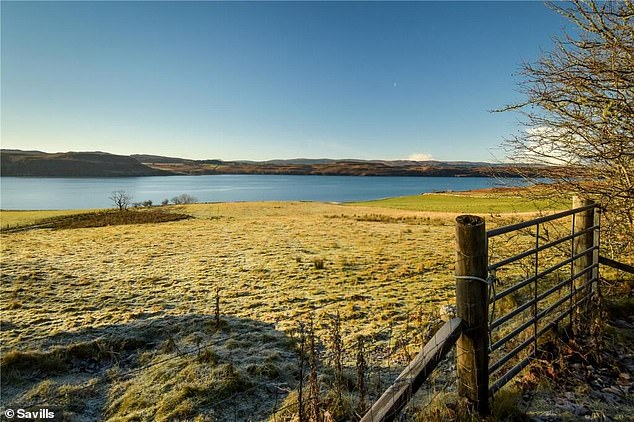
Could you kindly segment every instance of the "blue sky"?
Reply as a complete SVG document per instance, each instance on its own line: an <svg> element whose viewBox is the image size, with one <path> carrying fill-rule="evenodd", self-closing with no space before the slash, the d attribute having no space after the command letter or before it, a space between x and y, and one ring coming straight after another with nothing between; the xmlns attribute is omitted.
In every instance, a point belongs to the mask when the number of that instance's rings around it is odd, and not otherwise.
<svg viewBox="0 0 634 422"><path fill-rule="evenodd" d="M489 111L519 99L516 75L522 61L533 61L552 46L551 36L560 34L567 22L540 2L382 2L228 3L206 2L55 2L33 3L2 1L2 18L2 148L35 149L49 152L98 150L121 154L145 153L200 159L206 158L263 160L277 158L324 158L404 159L414 157L447 160L491 161L504 156L498 147L504 138L520 130L517 115Z"/></svg>

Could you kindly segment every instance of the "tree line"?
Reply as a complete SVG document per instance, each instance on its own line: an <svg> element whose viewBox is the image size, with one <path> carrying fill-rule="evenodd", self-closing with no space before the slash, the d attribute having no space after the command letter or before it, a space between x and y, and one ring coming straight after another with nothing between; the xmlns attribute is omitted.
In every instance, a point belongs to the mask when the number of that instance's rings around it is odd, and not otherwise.
<svg viewBox="0 0 634 422"><path fill-rule="evenodd" d="M147 200L140 202L133 202L133 196L123 190L118 190L112 192L109 198L116 209L123 211L131 207L151 207L154 205L152 200ZM176 205L189 204L198 202L198 199L194 196L184 193L173 197L170 202L170 200L166 198L161 203L162 207L171 203Z"/></svg>

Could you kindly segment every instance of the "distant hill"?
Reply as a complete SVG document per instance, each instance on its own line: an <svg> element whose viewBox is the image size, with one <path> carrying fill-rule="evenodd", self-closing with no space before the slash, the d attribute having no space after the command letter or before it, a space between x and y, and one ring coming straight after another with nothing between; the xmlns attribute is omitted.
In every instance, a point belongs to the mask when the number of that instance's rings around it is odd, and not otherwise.
<svg viewBox="0 0 634 422"><path fill-rule="evenodd" d="M252 161L225 161L216 159L198 160L143 154L128 156L115 155L103 152L83 152L49 153L37 151L1 150L1 176L59 177L99 177L177 175L252 174L309 175L374 176L483 177L517 177L519 167L506 164L496 164L477 162L416 161L402 160L393 161L377 160L372 161L349 159L342 160L326 159L308 159L272 160L260 162ZM539 169L542 174L544 169L530 166L521 166L524 175L536 175Z"/></svg>
<svg viewBox="0 0 634 422"><path fill-rule="evenodd" d="M150 167L185 175L244 174L322 175L359 176L387 176L468 177L518 177L517 167L507 164L496 164L480 162L462 162L458 161L446 162L441 161L379 160L366 160L346 159L342 160L328 159L307 159L303 158L279 160L258 161L186 160L155 156L134 155L141 162ZM536 167L522 166L523 175L536 175Z"/></svg>
<svg viewBox="0 0 634 422"><path fill-rule="evenodd" d="M174 173L149 167L131 157L111 154L102 152L82 152L48 153L37 151L0 150L0 176L13 176L44 177L108 177L168 175Z"/></svg>
<svg viewBox="0 0 634 422"><path fill-rule="evenodd" d="M155 155L143 154L134 154L130 156L136 160L141 163L178 163L195 162L195 160L185 159L181 158L160 156Z"/></svg>

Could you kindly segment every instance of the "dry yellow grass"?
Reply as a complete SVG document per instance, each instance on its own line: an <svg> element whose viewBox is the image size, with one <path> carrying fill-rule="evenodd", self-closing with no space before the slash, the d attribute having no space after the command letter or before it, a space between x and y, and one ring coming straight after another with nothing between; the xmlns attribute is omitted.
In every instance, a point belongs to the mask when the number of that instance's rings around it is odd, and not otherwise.
<svg viewBox="0 0 634 422"><path fill-rule="evenodd" d="M195 347L194 334L209 342L219 336L195 318L213 320L216 289L220 289L220 311L229 323L231 333L266 327L273 333L286 333L297 329L298 321L314 310L318 334L324 335L321 315L339 310L343 323L344 341L349 345L358 334L370 336L381 333L377 341L391 342L388 332L403 330L417 304L430 309L452 300L454 294L451 263L453 226L449 215L326 204L297 202L293 203L246 203L202 204L174 207L195 217L191 220L167 223L66 230L37 230L3 235L1 248L2 270L0 305L2 312L2 352L42 352L105 338L135 337L146 328L161 343L169 340L164 331L172 327L170 337L181 350ZM38 386L28 382L20 388L4 388L3 401L19 403ZM141 384L117 383L112 387L119 396L127 397L122 391L156 383L149 370L134 377ZM131 409L138 413L144 406L123 401L109 404L107 415L115 421ZM157 361L170 354L144 337L139 350L153 351L147 362ZM241 339L217 349L221 356L229 345L233 350L253 348L253 339ZM51 374L60 388L78 384L82 378ZM193 401L179 416L192 414L210 404ZM360 219L369 214L385 216L385 222ZM267 362L254 362L251 370L261 373ZM292 357L276 363L275 372L284 364L296 365ZM235 355L240 367L247 371L246 357ZM289 345L269 351L288 355ZM141 361L127 365L131 368L141 366ZM113 348L111 354L126 354ZM315 263L323 259L323 270ZM71 357L67 366L74 368Z"/></svg>
<svg viewBox="0 0 634 422"><path fill-rule="evenodd" d="M454 300L453 257L454 214L306 202L266 203L197 204L171 207L176 212L191 214L193 219L166 223L63 230L36 230L2 235L0 251L2 266L0 297L3 386L2 405L22 405L40 402L60 406L70 419L147 420L168 420L199 417L203 420L263 419L272 414L276 402L283 403L284 393L278 397L278 386L294 387L298 377L296 346L298 325L313 314L319 339L325 341L329 336L328 315L340 312L344 345L351 346L360 334L369 338L368 357L370 367L390 366L397 372L424 338L399 347L399 337L424 319L420 316ZM221 326L215 326L215 295L219 290ZM347 356L349 369L353 371L354 350ZM51 368L40 361L49 359L56 364ZM380 385L367 398L380 394ZM236 401L231 393L243 391ZM67 391L76 392L70 401Z"/></svg>
<svg viewBox="0 0 634 422"><path fill-rule="evenodd" d="M366 209L311 203L190 205L184 209L197 219L175 223L55 231L45 230L5 235L2 242L2 285L3 319L20 323L21 330L2 330L4 346L25 346L56 333L128 322L148 313L166 315L211 314L214 291L221 288L221 313L275 323L282 330L294 324L296 316L315 307L342 307L343 318L357 320L354 331L371 331L373 326L389 320L394 311L426 299L437 302L449 300L453 294L447 257L451 256L452 240L451 221L435 221L435 225L417 225L356 221L348 216L368 213ZM381 209L382 214L396 216L421 214ZM324 270L317 270L312 262L316 257L324 260ZM22 304L18 309L6 309L9 298Z"/></svg>

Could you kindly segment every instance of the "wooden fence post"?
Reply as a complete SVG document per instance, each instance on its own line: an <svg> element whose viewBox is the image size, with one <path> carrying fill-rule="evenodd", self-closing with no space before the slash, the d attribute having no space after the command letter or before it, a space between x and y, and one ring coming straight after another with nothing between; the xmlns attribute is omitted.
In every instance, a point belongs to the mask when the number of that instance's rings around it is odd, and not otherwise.
<svg viewBox="0 0 634 422"><path fill-rule="evenodd" d="M481 217L469 215L461 215L456 218L456 259L455 264L457 317L464 320L466 327L457 342L457 356L458 390L460 396L468 399L482 416L489 413L488 398L488 286L486 282L488 272L487 245L485 222Z"/></svg>
<svg viewBox="0 0 634 422"><path fill-rule="evenodd" d="M594 235L593 230L573 238L573 251L575 255L579 254L593 246L594 242ZM590 209L579 213L575 217L575 232L579 232L591 228L594 224L594 209ZM575 301L584 297L588 290L583 288L592 278L594 271L587 271L585 274L575 279L574 284L575 293L574 298ZM588 252L573 262L573 274L577 274L585 270L593 264L594 252ZM572 206L574 209L591 205L595 202L588 199L573 196L572 201ZM579 306L575 312L575 328L579 328L580 321L582 316L587 310L587 302Z"/></svg>

